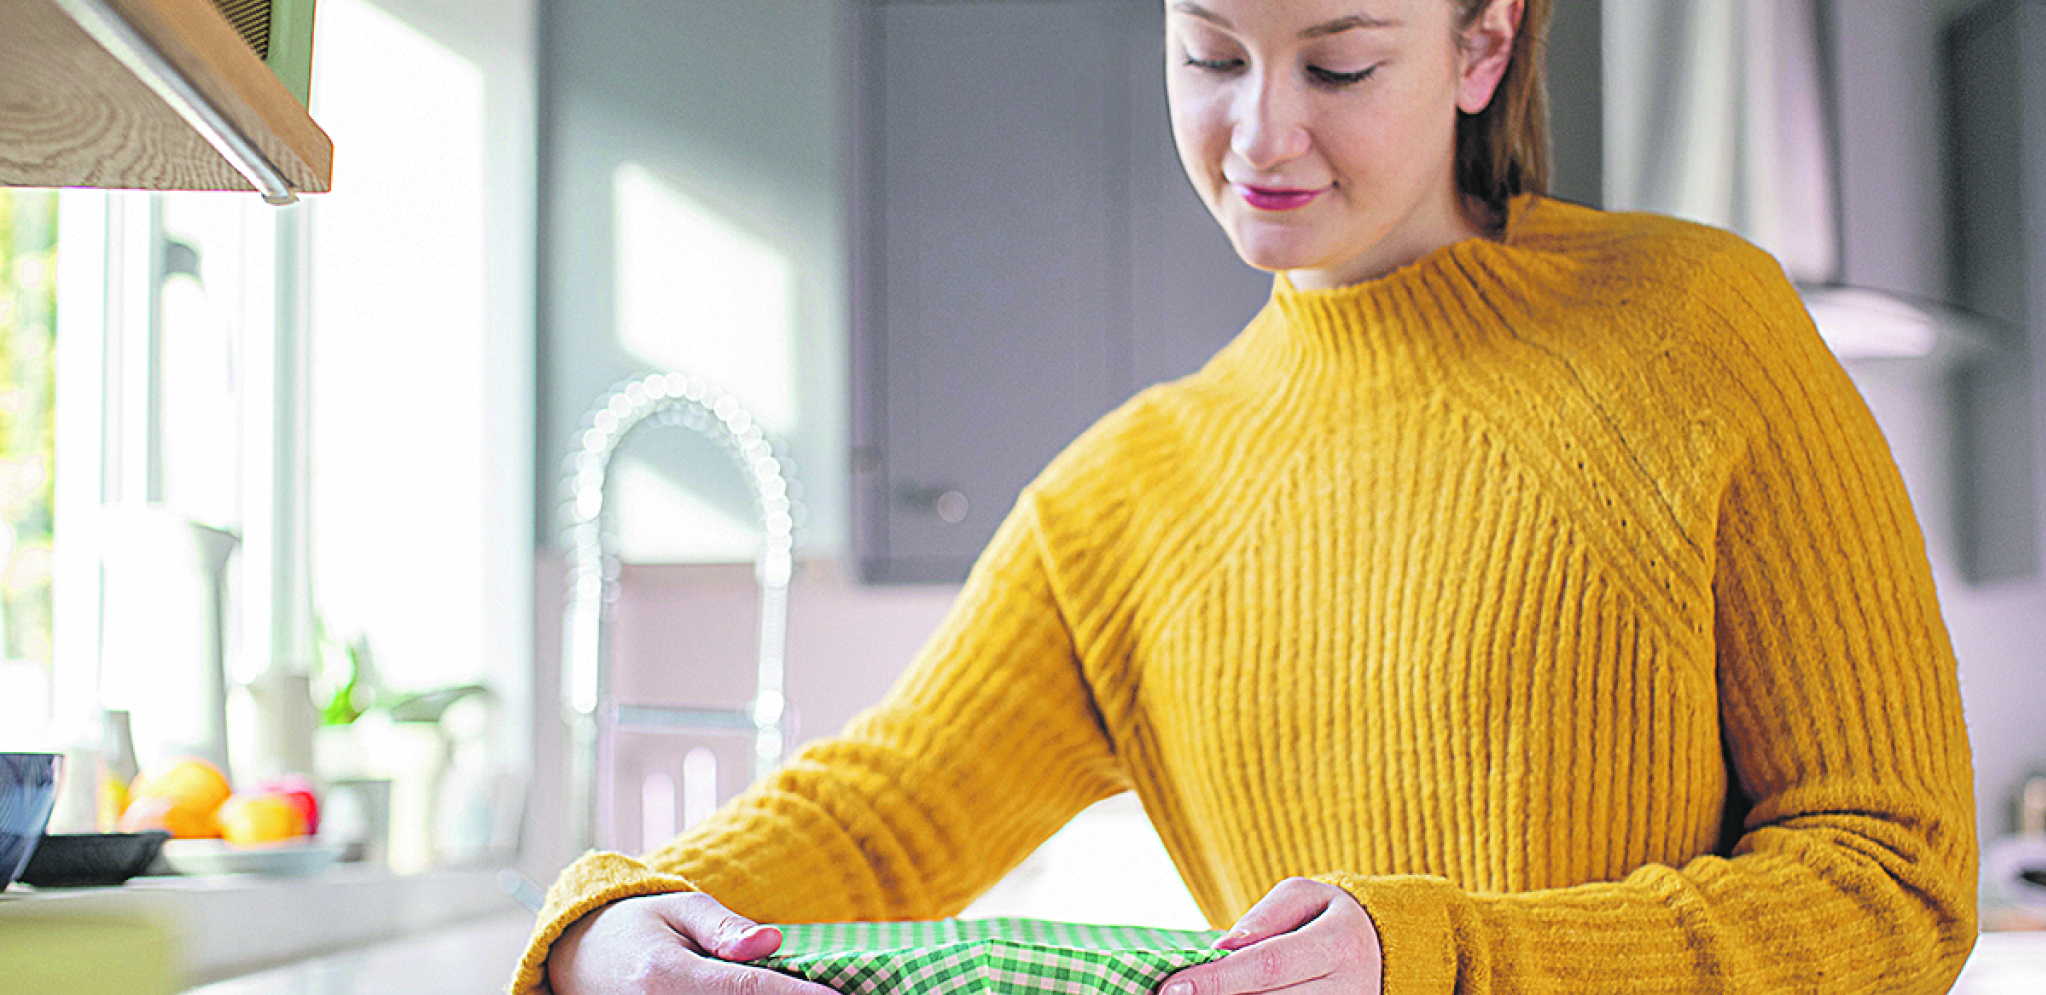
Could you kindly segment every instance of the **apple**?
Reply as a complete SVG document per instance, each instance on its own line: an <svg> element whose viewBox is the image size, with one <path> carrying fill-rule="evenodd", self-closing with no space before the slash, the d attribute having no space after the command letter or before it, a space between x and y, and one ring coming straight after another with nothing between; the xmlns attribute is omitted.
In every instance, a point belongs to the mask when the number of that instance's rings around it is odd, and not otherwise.
<svg viewBox="0 0 2046 995"><path fill-rule="evenodd" d="M221 835L227 842L235 844L258 844L284 841L304 834L305 824L300 809L285 795L273 793L231 796L222 806L219 815Z"/></svg>
<svg viewBox="0 0 2046 995"><path fill-rule="evenodd" d="M274 795L286 801L298 810L305 828L303 834L310 835L317 833L319 821L319 806L316 794L310 781L302 775L293 774L265 783L253 793L259 795Z"/></svg>

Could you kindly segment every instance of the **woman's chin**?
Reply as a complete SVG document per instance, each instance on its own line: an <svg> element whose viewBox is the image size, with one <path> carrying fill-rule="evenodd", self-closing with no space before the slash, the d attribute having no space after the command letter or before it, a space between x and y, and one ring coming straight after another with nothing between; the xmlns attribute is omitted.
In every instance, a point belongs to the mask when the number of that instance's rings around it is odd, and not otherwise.
<svg viewBox="0 0 2046 995"><path fill-rule="evenodd" d="M1248 265L1262 271L1273 272L1313 268L1322 261L1321 254L1308 251L1306 247L1293 240L1248 237L1233 239L1238 256Z"/></svg>

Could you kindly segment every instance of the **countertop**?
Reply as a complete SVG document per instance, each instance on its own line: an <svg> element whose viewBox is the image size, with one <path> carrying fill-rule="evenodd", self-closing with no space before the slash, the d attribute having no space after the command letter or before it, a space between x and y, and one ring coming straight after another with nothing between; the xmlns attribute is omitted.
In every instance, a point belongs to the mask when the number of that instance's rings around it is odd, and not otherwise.
<svg viewBox="0 0 2046 995"><path fill-rule="evenodd" d="M1953 995L2046 995L2046 932L1988 932L1979 937L1973 954L1952 991Z"/></svg>
<svg viewBox="0 0 2046 995"><path fill-rule="evenodd" d="M56 933L42 941L72 943L74 964L94 963L93 944L99 939L126 936L107 927L110 922L164 935L171 963L188 983L203 984L332 953L429 933L441 927L497 917L520 910L499 884L499 872L491 869L449 869L402 875L366 865L341 865L304 877L265 877L254 875L138 878L121 887L34 891L12 888L0 894L0 938L31 924ZM0 942L0 977L20 951Z"/></svg>
<svg viewBox="0 0 2046 995"><path fill-rule="evenodd" d="M334 954L189 990L188 995L460 995L502 995L534 923L529 913L518 912L439 929L408 938Z"/></svg>

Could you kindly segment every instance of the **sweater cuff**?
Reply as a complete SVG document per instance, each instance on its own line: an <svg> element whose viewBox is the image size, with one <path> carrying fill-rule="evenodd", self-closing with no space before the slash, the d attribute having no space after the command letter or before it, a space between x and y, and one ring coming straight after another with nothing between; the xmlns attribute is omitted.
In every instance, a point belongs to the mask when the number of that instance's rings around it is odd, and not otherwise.
<svg viewBox="0 0 2046 995"><path fill-rule="evenodd" d="M546 962L554 942L574 922L607 904L627 898L698 890L690 881L678 875L659 873L636 860L616 853L594 852L585 855L565 869L549 891L545 906L539 914L533 933L509 989L511 995L548 995L551 991L546 972Z"/></svg>
<svg viewBox="0 0 2046 995"><path fill-rule="evenodd" d="M1457 990L1460 970L1460 942L1452 923L1452 907L1462 894L1444 878L1417 876L1369 876L1340 873L1319 876L1314 879L1342 888L1357 899L1373 922L1381 949L1382 995L1450 995Z"/></svg>

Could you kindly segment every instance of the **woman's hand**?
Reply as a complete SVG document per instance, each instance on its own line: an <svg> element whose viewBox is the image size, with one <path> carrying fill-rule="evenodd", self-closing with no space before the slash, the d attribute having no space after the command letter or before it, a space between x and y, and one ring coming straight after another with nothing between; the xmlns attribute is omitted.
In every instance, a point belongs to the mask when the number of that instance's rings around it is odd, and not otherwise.
<svg viewBox="0 0 2046 995"><path fill-rule="evenodd" d="M1286 989L1286 995L1377 995L1381 990L1381 948L1374 924L1356 899L1341 888L1303 878L1290 878L1277 885L1214 944L1217 948L1232 951L1228 957L1179 972L1169 978L1160 995L1249 995Z"/></svg>
<svg viewBox="0 0 2046 995"><path fill-rule="evenodd" d="M835 995L832 989L775 972L731 962L749 961L772 954L780 946L781 933L732 913L711 897L694 892L628 898L608 905L574 922L551 947L546 970L555 995Z"/></svg>

